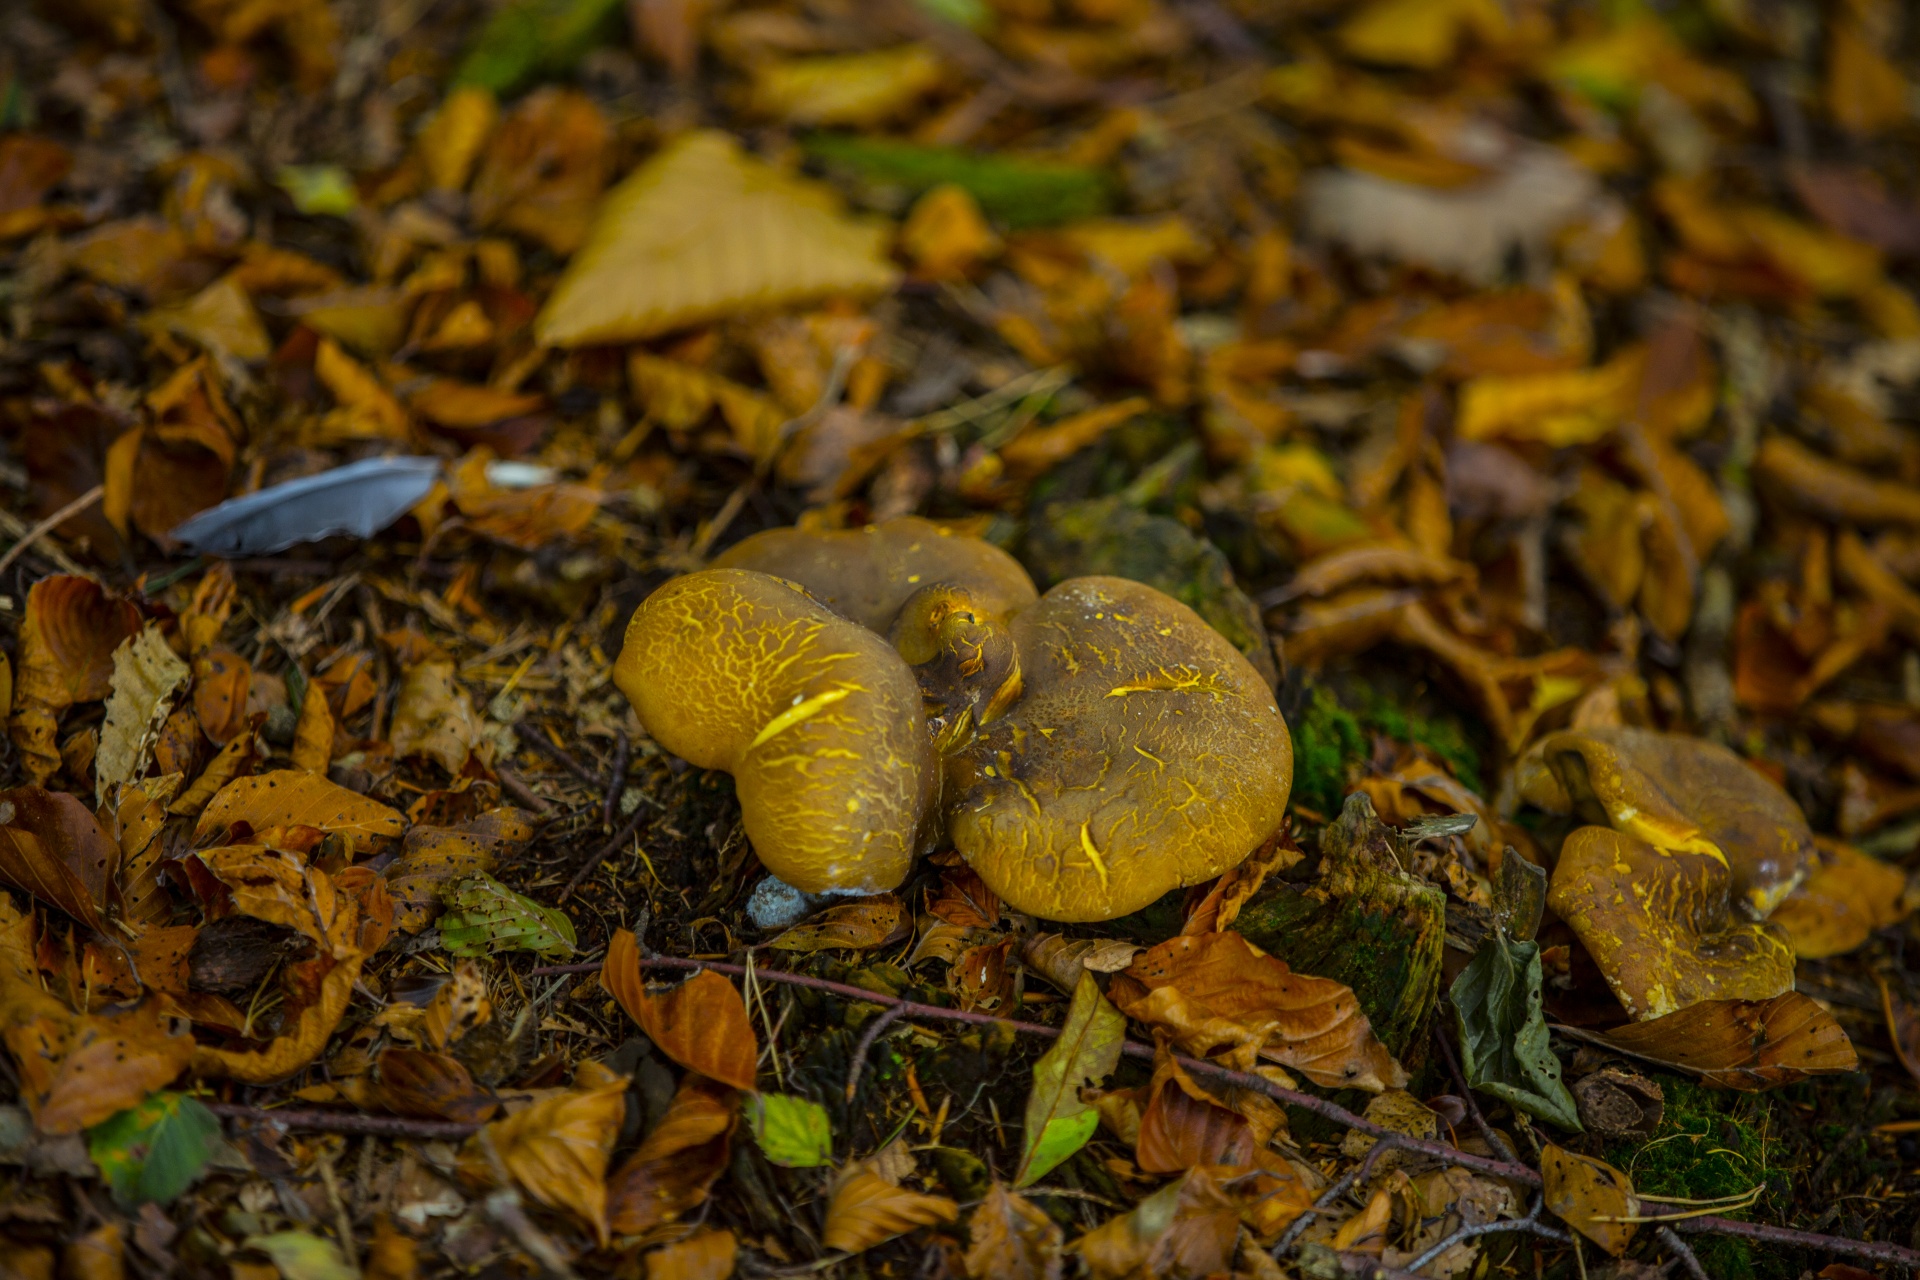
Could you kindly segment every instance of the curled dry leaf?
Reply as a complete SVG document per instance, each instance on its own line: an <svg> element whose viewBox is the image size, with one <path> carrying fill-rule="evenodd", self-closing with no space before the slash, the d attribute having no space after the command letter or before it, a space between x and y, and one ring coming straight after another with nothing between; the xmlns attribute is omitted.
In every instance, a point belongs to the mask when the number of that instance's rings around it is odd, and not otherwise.
<svg viewBox="0 0 1920 1280"><path fill-rule="evenodd" d="M223 786L201 813L195 828L195 840L204 841L242 822L257 833L275 827L306 826L343 837L352 847L364 847L376 838L400 836L406 827L405 817L393 808L337 785L321 775L298 770L277 770L265 774L237 779Z"/></svg>
<svg viewBox="0 0 1920 1280"><path fill-rule="evenodd" d="M500 1105L474 1082L467 1068L458 1060L444 1054L398 1047L384 1049L375 1062L375 1086L371 1101L397 1114L481 1124L492 1119Z"/></svg>
<svg viewBox="0 0 1920 1280"><path fill-rule="evenodd" d="M1234 1198L1222 1188L1217 1172L1203 1167L1188 1170L1181 1178L1162 1187L1139 1202L1129 1213L1118 1215L1077 1239L1070 1248L1081 1256L1095 1280L1117 1280L1136 1275L1201 1277L1230 1271L1242 1218Z"/></svg>
<svg viewBox="0 0 1920 1280"><path fill-rule="evenodd" d="M471 757L478 753L484 762L491 760L492 749L483 724L466 690L457 682L453 661L441 660L418 663L406 670L396 699L389 734L395 757L424 756L437 762L451 775L459 777Z"/></svg>
<svg viewBox="0 0 1920 1280"><path fill-rule="evenodd" d="M758 1045L744 1002L730 981L716 973L704 970L676 987L657 993L648 990L641 974L637 942L631 931L619 930L610 941L600 981L664 1054L688 1069L735 1088L751 1091L755 1086Z"/></svg>
<svg viewBox="0 0 1920 1280"><path fill-rule="evenodd" d="M1196 1083L1164 1049L1157 1063L1146 1107L1142 1110L1136 1145L1136 1163L1143 1172L1158 1174L1178 1172L1198 1166L1246 1166L1253 1162L1257 1146L1255 1134L1245 1118L1220 1103Z"/></svg>
<svg viewBox="0 0 1920 1280"><path fill-rule="evenodd" d="M1182 1050L1201 1057L1220 1044L1248 1040L1259 1046L1260 1057L1296 1068L1314 1082L1329 1087L1356 1087L1376 1091L1406 1084L1406 1073L1375 1037L1352 992L1344 984L1292 972L1287 964L1263 953L1232 932L1175 938L1139 954L1109 990L1114 1000L1127 1015L1167 1027ZM1176 1005L1151 997L1169 989L1182 997L1185 1011L1175 1014Z"/></svg>
<svg viewBox="0 0 1920 1280"><path fill-rule="evenodd" d="M99 932L106 932L105 915L121 860L122 848L108 836L82 802L71 794L30 786L0 793L0 881L31 894Z"/></svg>
<svg viewBox="0 0 1920 1280"><path fill-rule="evenodd" d="M324 691L310 681L306 695L302 698L291 751L292 764L297 769L324 775L332 761L336 729L336 722Z"/></svg>
<svg viewBox="0 0 1920 1280"><path fill-rule="evenodd" d="M29 590L20 634L10 735L34 781L43 782L60 769L60 759L54 743L58 715L69 706L106 697L111 689L114 651L141 628L141 611L130 601L108 594L97 582L72 575L56 575L39 580Z"/></svg>
<svg viewBox="0 0 1920 1280"><path fill-rule="evenodd" d="M1073 994L1083 973L1113 973L1126 969L1145 947L1120 939L1070 939L1058 933L1034 933L1026 936L1021 943L1021 960L1062 992Z"/></svg>
<svg viewBox="0 0 1920 1280"><path fill-rule="evenodd" d="M503 1119L492 1121L461 1148L458 1167L463 1178L477 1186L495 1185L498 1177L488 1147L522 1190L545 1206L573 1214L591 1228L602 1245L609 1241L607 1166L625 1114L627 1077L583 1068L573 1088L556 1092Z"/></svg>
<svg viewBox="0 0 1920 1280"><path fill-rule="evenodd" d="M1600 1032L1561 1031L1702 1078L1722 1087L1751 1091L1767 1089L1814 1075L1857 1070L1859 1060L1844 1030L1818 1003L1802 993L1789 992L1767 1000L1709 1000L1668 1015Z"/></svg>
<svg viewBox="0 0 1920 1280"><path fill-rule="evenodd" d="M788 929L766 944L777 950L808 952L838 948L867 949L882 946L906 933L906 915L903 904L891 894L833 906L806 922Z"/></svg>
<svg viewBox="0 0 1920 1280"><path fill-rule="evenodd" d="M738 1116L735 1090L691 1071L684 1077L664 1115L633 1153L608 1180L608 1218L611 1231L620 1235L635 1234L672 1221L704 1201L712 1184L728 1168L731 1136Z"/></svg>
<svg viewBox="0 0 1920 1280"><path fill-rule="evenodd" d="M710 1228L699 1231L685 1239L651 1251L643 1259L647 1280L728 1280L735 1268L739 1244L733 1232L725 1228Z"/></svg>
<svg viewBox="0 0 1920 1280"><path fill-rule="evenodd" d="M1031 1202L996 1180L968 1221L969 1245L963 1260L968 1280L1059 1280L1063 1269L1063 1234L1061 1228Z"/></svg>
<svg viewBox="0 0 1920 1280"><path fill-rule="evenodd" d="M1623 1255L1635 1231L1635 1223L1622 1220L1638 1216L1638 1203L1627 1175L1605 1162L1546 1144L1542 1149L1540 1162L1546 1205L1555 1214L1613 1256Z"/></svg>
<svg viewBox="0 0 1920 1280"><path fill-rule="evenodd" d="M835 1180L821 1242L829 1249L854 1254L920 1226L955 1222L959 1208L953 1199L913 1191L884 1176L877 1158L847 1166Z"/></svg>
<svg viewBox="0 0 1920 1280"><path fill-rule="evenodd" d="M1786 932L1796 955L1802 959L1818 959L1844 954L1864 944L1875 931L1899 922L1909 913L1907 874L1843 842L1816 836L1817 854L1813 871L1770 917L1770 922Z"/></svg>

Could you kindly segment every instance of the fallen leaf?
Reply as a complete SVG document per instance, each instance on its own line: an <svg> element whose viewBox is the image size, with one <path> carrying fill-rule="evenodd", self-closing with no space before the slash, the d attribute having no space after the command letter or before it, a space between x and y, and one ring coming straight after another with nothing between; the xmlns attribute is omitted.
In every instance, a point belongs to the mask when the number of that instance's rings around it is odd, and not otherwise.
<svg viewBox="0 0 1920 1280"><path fill-rule="evenodd" d="M1627 1175L1601 1160L1543 1144L1540 1160L1546 1207L1612 1256L1622 1256L1630 1243L1635 1230L1635 1223L1620 1220L1638 1216L1639 1205Z"/></svg>
<svg viewBox="0 0 1920 1280"><path fill-rule="evenodd" d="M1203 1167L1193 1169L1144 1198L1133 1209L1084 1234L1069 1247L1083 1258L1094 1280L1119 1280L1134 1275L1198 1277L1230 1272L1242 1216L1233 1199L1223 1191L1216 1173Z"/></svg>
<svg viewBox="0 0 1920 1280"><path fill-rule="evenodd" d="M906 913L900 901L891 894L833 906L804 923L785 930L766 944L777 950L808 952L838 948L863 949L878 947L905 933Z"/></svg>
<svg viewBox="0 0 1920 1280"><path fill-rule="evenodd" d="M475 449L454 466L447 480L452 500L471 528L498 541L532 552L557 539L572 539L584 531L600 508L601 492L585 484L545 483L524 487L505 487L492 483L489 470L490 454L484 449Z"/></svg>
<svg viewBox="0 0 1920 1280"><path fill-rule="evenodd" d="M439 1053L399 1047L383 1049L375 1062L375 1085L371 1100L396 1114L479 1124L493 1119L500 1103L474 1082L467 1068L455 1058Z"/></svg>
<svg viewBox="0 0 1920 1280"><path fill-rule="evenodd" d="M1812 873L1774 912L1769 921L1786 932L1798 959L1820 959L1844 954L1862 946L1875 931L1900 922L1907 914L1907 874L1847 844L1815 836L1818 853Z"/></svg>
<svg viewBox="0 0 1920 1280"><path fill-rule="evenodd" d="M229 273L182 303L154 309L141 319L141 327L151 332L171 332L212 353L246 362L259 362L271 355L272 347L264 325L237 273Z"/></svg>
<svg viewBox="0 0 1920 1280"><path fill-rule="evenodd" d="M1061 1228L1034 1204L996 1180L967 1223L969 1244L963 1260L968 1280L1059 1280L1063 1270L1063 1234Z"/></svg>
<svg viewBox="0 0 1920 1280"><path fill-rule="evenodd" d="M357 1280L358 1271L342 1257L339 1247L334 1241L303 1231L289 1230L270 1234L247 1236L243 1242L245 1247L267 1253L283 1280Z"/></svg>
<svg viewBox="0 0 1920 1280"><path fill-rule="evenodd" d="M1034 1064L1034 1081L1024 1120L1022 1156L1015 1175L1015 1186L1030 1186L1084 1146L1097 1128L1099 1114L1079 1097L1083 1086L1100 1086L1118 1065L1126 1022L1102 994L1091 972L1081 971L1059 1038Z"/></svg>
<svg viewBox="0 0 1920 1280"><path fill-rule="evenodd" d="M1251 1166L1259 1144L1248 1120L1206 1093L1164 1049L1157 1062L1147 1104L1141 1113L1135 1153L1137 1165L1143 1172L1157 1174L1175 1173L1198 1166Z"/></svg>
<svg viewBox="0 0 1920 1280"><path fill-rule="evenodd" d="M455 677L455 664L451 660L422 662L407 668L395 701L389 735L396 759L422 755L435 761L451 775L458 776L465 770L469 759L478 754L484 764L492 759L492 744L468 694Z"/></svg>
<svg viewBox="0 0 1920 1280"><path fill-rule="evenodd" d="M191 669L172 652L155 624L150 624L114 652L114 669L101 738L95 759L96 799L100 800L121 783L129 782L142 773L150 761L155 740L177 694L191 678Z"/></svg>
<svg viewBox="0 0 1920 1280"><path fill-rule="evenodd" d="M133 1209L144 1203L170 1204L200 1176L213 1154L221 1133L218 1119L197 1099L181 1093L159 1092L88 1130L88 1152L121 1208Z"/></svg>
<svg viewBox="0 0 1920 1280"><path fill-rule="evenodd" d="M816 184L787 176L747 156L726 134L701 130L675 141L633 173L604 200L585 244L575 256L535 324L540 342L558 346L631 341L745 309L783 306L829 295L878 293L892 287L897 275L884 259L885 227L853 220L840 212L837 197Z"/></svg>
<svg viewBox="0 0 1920 1280"><path fill-rule="evenodd" d="M790 1168L819 1167L831 1163L833 1139L830 1120L824 1108L811 1100L791 1095L755 1093L748 1097L746 1112L752 1132L763 1153L771 1163Z"/></svg>
<svg viewBox="0 0 1920 1280"><path fill-rule="evenodd" d="M1056 933L1032 933L1021 943L1021 960L1061 991L1069 995L1076 992L1082 973L1115 973L1127 968L1145 947L1119 939L1071 939Z"/></svg>
<svg viewBox="0 0 1920 1280"><path fill-rule="evenodd" d="M643 1257L647 1280L727 1280L734 1272L739 1244L733 1232L725 1228L711 1228L699 1231L685 1239L651 1251Z"/></svg>
<svg viewBox="0 0 1920 1280"><path fill-rule="evenodd" d="M1261 952L1235 932L1175 938L1139 954L1109 992L1117 1005L1129 1016L1169 1027L1183 1050L1202 1057L1218 1044L1239 1041L1257 1045L1261 1057L1299 1069L1316 1083L1331 1087L1358 1087L1374 1091L1406 1084L1406 1073L1377 1040L1350 989L1339 983L1292 972L1285 963ZM1164 990L1184 998L1184 1025L1174 1020L1175 1003L1153 997Z"/></svg>
<svg viewBox="0 0 1920 1280"><path fill-rule="evenodd" d="M122 848L108 837L92 813L73 795L32 786L0 793L0 880L56 907L104 935L107 931L105 915L121 859Z"/></svg>
<svg viewBox="0 0 1920 1280"><path fill-rule="evenodd" d="M207 737L218 746L225 746L244 730L248 721L252 682L252 666L231 648L208 646L192 652L192 700L196 718Z"/></svg>
<svg viewBox="0 0 1920 1280"><path fill-rule="evenodd" d="M20 636L10 735L34 781L43 782L61 767L54 745L57 716L70 705L104 698L110 693L114 651L141 629L141 612L132 602L109 595L96 581L70 575L54 575L35 582L28 592Z"/></svg>
<svg viewBox="0 0 1920 1280"><path fill-rule="evenodd" d="M1467 1083L1562 1129L1581 1130L1576 1103L1561 1079L1561 1064L1552 1051L1542 1007L1543 972L1538 942L1514 941L1496 926L1449 990Z"/></svg>
<svg viewBox="0 0 1920 1280"><path fill-rule="evenodd" d="M502 859L532 839L535 830L518 810L495 807L455 826L415 825L405 835L401 854L384 872L395 902L397 927L414 934L439 917L443 909L442 893L449 884L472 875L489 872Z"/></svg>
<svg viewBox="0 0 1920 1280"><path fill-rule="evenodd" d="M728 979L706 969L677 986L657 994L647 988L640 968L638 946L631 931L617 930L609 943L600 982L668 1058L691 1070L730 1087L751 1091L755 1085L758 1046L744 1001Z"/></svg>
<svg viewBox="0 0 1920 1280"><path fill-rule="evenodd" d="M317 774L325 774L332 760L337 727L325 690L310 681L301 702L290 755L294 768Z"/></svg>
<svg viewBox="0 0 1920 1280"><path fill-rule="evenodd" d="M264 774L236 779L222 787L202 811L195 827L195 840L203 842L243 822L256 833L276 827L306 826L342 836L353 847L362 848L378 837L399 837L405 828L405 819L398 811L338 785L316 774L298 770L277 770Z"/></svg>
<svg viewBox="0 0 1920 1280"><path fill-rule="evenodd" d="M873 126L898 115L940 84L945 74L938 54L924 45L908 44L889 49L786 60L755 68L751 99L754 109L792 124Z"/></svg>
<svg viewBox="0 0 1920 1280"><path fill-rule="evenodd" d="M592 1229L603 1246L609 1241L607 1168L625 1113L626 1076L613 1076L585 1086L559 1091L489 1125L462 1145L457 1165L463 1178L477 1186L495 1185L497 1176L487 1146L521 1189L540 1203L574 1215Z"/></svg>
<svg viewBox="0 0 1920 1280"><path fill-rule="evenodd" d="M674 1220L706 1200L709 1188L728 1167L731 1134L738 1114L735 1090L690 1071L683 1079L666 1112L638 1148L608 1180L608 1221L614 1234L631 1235Z"/></svg>
<svg viewBox="0 0 1920 1280"><path fill-rule="evenodd" d="M553 959L566 959L578 948L573 924L566 914L508 889L483 871L449 883L441 893L447 909L439 919L440 944L450 955L467 956L524 950Z"/></svg>
<svg viewBox="0 0 1920 1280"><path fill-rule="evenodd" d="M1758 1091L1819 1074L1856 1070L1858 1058L1844 1031L1823 1008L1802 993L1789 992L1764 1001L1707 1000L1665 1016L1583 1036L1729 1088Z"/></svg>
<svg viewBox="0 0 1920 1280"><path fill-rule="evenodd" d="M465 188L483 146L498 120L499 111L494 92L481 85L459 85L449 91L439 107L417 135L416 145L428 171L429 179L436 190L459 191Z"/></svg>
<svg viewBox="0 0 1920 1280"><path fill-rule="evenodd" d="M827 1211L822 1241L826 1248L850 1254L858 1254L882 1242L922 1226L956 1221L959 1206L947 1197L928 1195L900 1186L882 1175L874 1160L851 1164L836 1177Z"/></svg>

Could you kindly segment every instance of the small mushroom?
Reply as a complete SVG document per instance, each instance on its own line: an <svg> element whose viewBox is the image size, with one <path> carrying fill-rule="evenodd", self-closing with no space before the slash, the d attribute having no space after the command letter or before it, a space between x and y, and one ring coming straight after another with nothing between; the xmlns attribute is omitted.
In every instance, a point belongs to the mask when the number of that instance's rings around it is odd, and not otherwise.
<svg viewBox="0 0 1920 1280"><path fill-rule="evenodd" d="M1785 932L1776 925L1736 919L1732 910L1734 876L1724 858L1695 850L1662 848L1606 826L1585 826L1573 831L1562 845L1547 902L1584 944L1621 1004L1635 1020L1653 1019L1708 999L1766 1000L1793 989L1795 956Z"/></svg>
<svg viewBox="0 0 1920 1280"><path fill-rule="evenodd" d="M1153 588L1115 577L1069 579L1014 616L1009 630L1021 664L1022 695L947 760L948 829L956 849L1010 907L1048 919L1069 922L1104 920L1139 909L1173 888L1200 882L1233 867L1279 827L1293 777L1291 740L1270 689L1244 656L1191 610Z"/></svg>
<svg viewBox="0 0 1920 1280"><path fill-rule="evenodd" d="M973 607L996 619L1004 619L1033 602L1038 595L1029 576L1013 557L982 539L962 535L919 517L902 517L856 530L819 532L790 528L772 529L750 536L714 559L713 567L755 570L797 582L822 603L869 630L885 635L908 599L925 587L942 585L965 591Z"/></svg>
<svg viewBox="0 0 1920 1280"><path fill-rule="evenodd" d="M1612 827L1667 852L1700 854L1727 869L1738 909L1751 920L1764 920L1807 874L1815 853L1811 831L1799 808L1785 792L1729 750L1699 738L1630 727L1602 727L1549 734L1521 761L1516 774L1522 796L1539 807Z"/></svg>
<svg viewBox="0 0 1920 1280"><path fill-rule="evenodd" d="M825 608L790 583L760 572L716 567L672 580L643 602L630 621L613 677L656 742L693 764L734 774L747 835L768 871L801 891L882 891L899 885L931 827L938 787L935 750L923 724L920 690L906 663L881 636Z"/></svg>

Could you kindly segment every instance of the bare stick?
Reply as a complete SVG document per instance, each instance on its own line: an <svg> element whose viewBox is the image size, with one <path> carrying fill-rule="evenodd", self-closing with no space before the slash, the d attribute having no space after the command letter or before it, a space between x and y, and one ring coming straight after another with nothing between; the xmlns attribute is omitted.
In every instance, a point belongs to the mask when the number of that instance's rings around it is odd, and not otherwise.
<svg viewBox="0 0 1920 1280"><path fill-rule="evenodd" d="M583 781L596 788L602 785L603 779L583 765L574 756L550 741L538 729L524 721L518 721L514 727L522 740Z"/></svg>
<svg viewBox="0 0 1920 1280"><path fill-rule="evenodd" d="M1518 1157L1502 1135L1490 1125L1478 1104L1471 1087L1458 1063L1451 1044L1441 1024L1436 1020L1434 1034L1453 1078L1461 1089L1462 1098L1479 1132L1491 1150L1505 1159L1517 1162Z"/></svg>
<svg viewBox="0 0 1920 1280"><path fill-rule="evenodd" d="M853 1052L846 1089L847 1102L853 1102L867 1057L873 1045L884 1032L906 1012L903 1005L895 1005L884 1010L868 1022Z"/></svg>
<svg viewBox="0 0 1920 1280"><path fill-rule="evenodd" d="M611 831L616 812L626 786L626 776L630 754L630 742L625 730L616 729L616 748L608 774L603 811L603 826Z"/></svg>
<svg viewBox="0 0 1920 1280"><path fill-rule="evenodd" d="M558 896L558 903L565 903L579 887L609 859L619 852L635 834L647 814L644 809L637 809L628 822L588 859L583 863ZM586 968L597 970L598 965L590 965Z"/></svg>
<svg viewBox="0 0 1920 1280"><path fill-rule="evenodd" d="M1693 1251L1669 1225L1656 1228L1656 1235L1682 1265L1694 1280L1712 1280Z"/></svg>
<svg viewBox="0 0 1920 1280"><path fill-rule="evenodd" d="M205 1106L217 1116L257 1123L270 1123L296 1130L458 1142L477 1131L481 1126L463 1122L419 1120L403 1117L368 1115L348 1112L312 1109L273 1109L208 1101Z"/></svg>
<svg viewBox="0 0 1920 1280"><path fill-rule="evenodd" d="M30 528L4 555L0 555L0 575L4 573L18 557L29 549L50 531L68 519L90 507L104 495L104 485L95 486Z"/></svg>

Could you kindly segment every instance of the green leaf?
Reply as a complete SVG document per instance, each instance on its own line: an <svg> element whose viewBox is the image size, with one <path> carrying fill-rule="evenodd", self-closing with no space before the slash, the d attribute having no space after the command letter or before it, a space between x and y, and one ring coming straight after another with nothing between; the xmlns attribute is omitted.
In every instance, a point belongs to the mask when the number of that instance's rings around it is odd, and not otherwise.
<svg viewBox="0 0 1920 1280"><path fill-rule="evenodd" d="M564 74L588 52L613 36L613 17L620 9L620 0L513 0L496 10L469 47L455 75L454 86L477 85L503 95L535 76Z"/></svg>
<svg viewBox="0 0 1920 1280"><path fill-rule="evenodd" d="M750 1096L747 1103L747 1115L751 1129L766 1158L774 1164L792 1168L820 1167L830 1163L833 1137L827 1111L815 1101L791 1095L762 1093Z"/></svg>
<svg viewBox="0 0 1920 1280"><path fill-rule="evenodd" d="M1050 225L1105 213L1111 206L1111 185L1099 170L1050 161L974 153L956 148L938 147L846 134L815 134L803 143L808 155L873 187L896 188L907 198L948 182L970 192L987 215L1014 228Z"/></svg>
<svg viewBox="0 0 1920 1280"><path fill-rule="evenodd" d="M159 1092L87 1131L89 1154L121 1207L131 1209L148 1202L168 1204L188 1188L208 1163L221 1129L217 1118L198 1100L180 1093Z"/></svg>
<svg viewBox="0 0 1920 1280"><path fill-rule="evenodd" d="M284 1231L245 1238L246 1247L266 1252L285 1280L360 1280L358 1271L344 1260L337 1245L332 1241L302 1231Z"/></svg>
<svg viewBox="0 0 1920 1280"><path fill-rule="evenodd" d="M980 33L989 31L994 25L994 11L982 0L914 0L915 6L928 16Z"/></svg>
<svg viewBox="0 0 1920 1280"><path fill-rule="evenodd" d="M1571 1131L1581 1131L1576 1105L1562 1081L1560 1063L1551 1050L1542 1007L1542 966L1537 942L1513 941L1497 925L1449 989L1468 1083L1541 1120Z"/></svg>
<svg viewBox="0 0 1920 1280"><path fill-rule="evenodd" d="M311 216L326 215L346 217L355 212L359 204L357 192L351 177L343 167L336 165L283 165L275 174L275 183L287 193L299 214Z"/></svg>
<svg viewBox="0 0 1920 1280"><path fill-rule="evenodd" d="M1094 1135L1099 1114L1079 1097L1081 1086L1102 1082L1120 1062L1126 1020L1103 996L1091 972L1081 973L1059 1039L1034 1065L1034 1083L1024 1122L1025 1144L1014 1186L1029 1186L1079 1150Z"/></svg>
<svg viewBox="0 0 1920 1280"><path fill-rule="evenodd" d="M505 887L489 875L479 873L453 882L442 896L449 909L439 922L442 946L453 956L470 956L502 951L525 950L549 957L567 957L576 951L576 935L570 919L561 911L541 905Z"/></svg>

